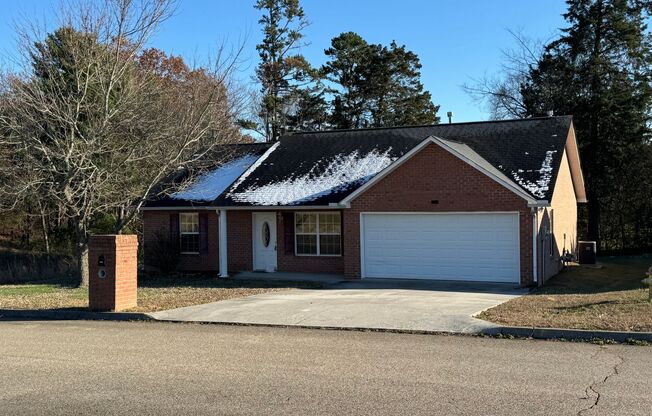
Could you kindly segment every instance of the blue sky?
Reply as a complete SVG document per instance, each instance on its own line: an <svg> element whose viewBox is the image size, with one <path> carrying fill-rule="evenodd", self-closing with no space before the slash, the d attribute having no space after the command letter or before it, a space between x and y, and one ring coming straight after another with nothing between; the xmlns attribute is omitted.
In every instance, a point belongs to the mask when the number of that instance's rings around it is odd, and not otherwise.
<svg viewBox="0 0 652 416"><path fill-rule="evenodd" d="M301 51L314 66L324 62L323 50L329 46L330 39L345 31L355 31L369 42L387 44L393 40L418 54L422 64L422 79L425 86L432 94L435 103L441 105L439 114L443 119L448 111L454 111L454 121L485 120L489 115L468 97L461 87L464 83L487 74L496 73L500 68L501 50L514 46L514 41L507 29L520 30L533 38L548 39L566 25L561 15L565 10L565 2L561 0L374 0L303 0L302 5L311 24L305 32L306 39L310 44ZM169 53L181 55L189 61L200 62L223 41L234 43L245 40L245 57L248 63L242 69L241 78L249 82L258 58L255 47L261 36L258 24L259 12L252 7L253 0L180 0L175 15L163 25L150 44ZM12 24L27 17L38 19L51 29L56 23L55 12L60 0L22 0L18 1L3 1L0 17L0 62L7 62L16 52Z"/></svg>

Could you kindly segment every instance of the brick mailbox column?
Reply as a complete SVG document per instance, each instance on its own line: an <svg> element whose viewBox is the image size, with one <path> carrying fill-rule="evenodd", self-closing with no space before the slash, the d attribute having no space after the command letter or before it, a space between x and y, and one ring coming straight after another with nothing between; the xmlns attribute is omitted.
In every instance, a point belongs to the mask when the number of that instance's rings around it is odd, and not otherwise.
<svg viewBox="0 0 652 416"><path fill-rule="evenodd" d="M136 235L95 235L90 237L89 246L89 306L90 310L107 311L119 311L137 306L137 257L138 243Z"/></svg>

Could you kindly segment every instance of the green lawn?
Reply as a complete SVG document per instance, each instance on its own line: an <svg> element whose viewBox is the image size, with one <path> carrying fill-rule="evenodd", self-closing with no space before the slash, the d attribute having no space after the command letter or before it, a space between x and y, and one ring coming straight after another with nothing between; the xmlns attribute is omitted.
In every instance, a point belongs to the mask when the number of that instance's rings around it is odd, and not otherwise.
<svg viewBox="0 0 652 416"><path fill-rule="evenodd" d="M578 266L571 266L550 280L542 287L536 289L529 294L509 301L480 314L479 318L509 326L525 326L609 330L640 331L652 331L652 305L648 301L648 288L640 281L645 278L645 273L652 264L652 255L640 256L607 257L598 259L604 267L598 269Z"/></svg>

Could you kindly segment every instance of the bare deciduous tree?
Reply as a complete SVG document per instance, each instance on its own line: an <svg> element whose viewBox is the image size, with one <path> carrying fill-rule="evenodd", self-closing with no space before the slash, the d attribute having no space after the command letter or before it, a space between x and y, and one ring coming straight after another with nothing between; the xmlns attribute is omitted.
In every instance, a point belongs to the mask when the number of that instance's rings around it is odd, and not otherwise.
<svg viewBox="0 0 652 416"><path fill-rule="evenodd" d="M22 31L22 56L24 64L20 70L4 74L0 82L0 208L10 209L26 201L55 212L74 228L81 286L88 283L87 246L89 225L95 216L107 212L119 212L115 231L119 233L134 217L144 202L158 194L172 191L159 183L176 170L190 168L199 163L218 146L239 140L240 136L236 122L240 97L232 76L240 52L220 53L211 68L184 72L172 80L155 66L144 64L139 58L152 34L171 14L174 4L169 0L108 0L100 6L95 3L82 3L71 9L75 13L64 17L58 30L45 37Z"/></svg>
<svg viewBox="0 0 652 416"><path fill-rule="evenodd" d="M516 42L517 47L502 51L503 59L501 66L500 75L486 75L463 85L464 91L480 104L486 107L492 119L522 118L527 116L527 110L522 100L521 87L528 78L530 69L537 64L542 55L545 43L537 40L532 40L519 31L507 30Z"/></svg>

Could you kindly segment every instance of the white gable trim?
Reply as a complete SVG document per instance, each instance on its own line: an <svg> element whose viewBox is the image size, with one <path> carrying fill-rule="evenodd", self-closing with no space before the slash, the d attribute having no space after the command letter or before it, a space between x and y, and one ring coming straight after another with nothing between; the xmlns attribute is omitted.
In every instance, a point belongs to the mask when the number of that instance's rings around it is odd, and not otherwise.
<svg viewBox="0 0 652 416"><path fill-rule="evenodd" d="M585 184L579 155L577 139L576 138L575 131L572 121L571 123L567 139L565 145L565 149L570 171L576 198L578 203L588 203L586 195Z"/></svg>
<svg viewBox="0 0 652 416"><path fill-rule="evenodd" d="M529 206L548 206L550 202L543 200L537 200L526 192L495 168L488 162L469 147L463 144L447 140L434 136L430 136L424 140L392 164L372 178L372 179L343 199L339 204L342 206L349 206L351 201L363 193L406 162L428 145L432 143L437 145L465 162L500 184L501 185L527 201ZM477 160L486 162L481 164L471 159L471 157Z"/></svg>

